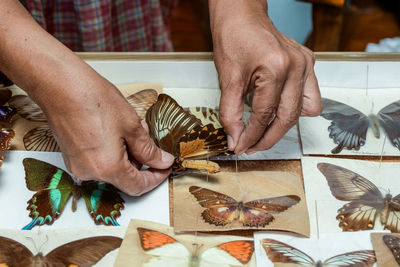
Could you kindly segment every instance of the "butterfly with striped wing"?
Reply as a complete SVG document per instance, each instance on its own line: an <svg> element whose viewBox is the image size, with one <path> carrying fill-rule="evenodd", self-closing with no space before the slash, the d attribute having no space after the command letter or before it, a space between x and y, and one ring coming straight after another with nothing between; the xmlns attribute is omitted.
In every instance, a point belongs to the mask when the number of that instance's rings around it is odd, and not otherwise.
<svg viewBox="0 0 400 267"><path fill-rule="evenodd" d="M243 203L237 201L231 197L221 193L197 186L190 186L189 191L196 199L199 205L206 209L201 214L202 218L208 223L218 226L224 226L238 220L246 227L263 227L269 224L276 218L271 214L275 214L283 212L292 206L300 202L300 197L295 195L289 195L255 200Z"/></svg>
<svg viewBox="0 0 400 267"><path fill-rule="evenodd" d="M173 166L174 173L178 174L189 169L198 170L204 170L210 173L218 172L220 169L218 164L207 160L211 157L230 153L227 146L227 137L217 118L214 116L209 117L205 124L198 118L189 112L185 111L176 101L166 94L160 94L156 102L147 112L146 117L146 121L149 127L150 135L159 147L175 156L175 162Z"/></svg>
<svg viewBox="0 0 400 267"><path fill-rule="evenodd" d="M109 184L95 181L84 181L79 184L75 182L71 176L65 171L50 164L33 158L25 158L23 161L25 172L26 184L28 189L36 192L28 202L27 210L29 210L32 221L22 229L29 230L38 225L51 225L61 214L67 201L72 193L73 197L72 210L76 211L76 203L80 196L84 198L87 209L96 224L112 225L118 226L116 219L121 215L120 210L124 208L124 201L116 188Z"/></svg>
<svg viewBox="0 0 400 267"><path fill-rule="evenodd" d="M12 97L9 103L10 106L16 109L18 114L25 119L34 122L43 122L42 126L35 127L26 133L23 138L24 145L26 150L39 151L59 152L60 150L52 131L47 123L47 118L39 106L31 99L27 96L23 95L18 95ZM145 89L127 97L127 100L135 110L138 116L142 121L148 108L153 105L157 98L158 93L153 89Z"/></svg>
<svg viewBox="0 0 400 267"><path fill-rule="evenodd" d="M332 194L336 199L344 201L351 201L341 207L338 211L337 220L339 220L339 226L345 231L350 231L369 230L374 228L376 218L379 214L381 224L387 229L393 232L400 232L400 194L394 197L387 193L384 197L379 189L371 182L367 179L358 174L347 169L333 164L325 163L318 163L317 167L325 177L327 181Z"/></svg>
<svg viewBox="0 0 400 267"><path fill-rule="evenodd" d="M305 253L285 243L272 239L261 239L261 244L266 253L268 258L274 263L293 264L304 266L326 267L330 266L351 267L371 267L376 261L375 254L373 250L362 250L349 252L331 257L322 262L323 261L316 261Z"/></svg>
<svg viewBox="0 0 400 267"><path fill-rule="evenodd" d="M137 230L140 240L141 247L146 254L150 256L149 260L142 265L145 266L169 266L173 267L188 266L236 266L248 264L252 258L254 250L254 242L249 240L239 240L227 242L205 250L200 253L200 250L203 244L193 243L194 251L192 254L191 250L174 238L161 232L149 229L139 227Z"/></svg>
<svg viewBox="0 0 400 267"><path fill-rule="evenodd" d="M330 152L336 154L340 153L343 149L354 150L358 150L366 143L366 136L368 128L371 128L376 138L380 139L380 134L379 125L383 128L392 145L400 150L400 100L392 103L381 109L376 115L372 114L368 116L356 109L343 103L322 97L323 110L320 116L328 120L332 121L330 126L328 128L329 136L337 146Z"/></svg>
<svg viewBox="0 0 400 267"><path fill-rule="evenodd" d="M121 238L110 236L98 236L96 237L86 238L67 243L54 249L46 255L39 253L35 255L26 247L20 243L12 239L4 237L0 237L0 266L8 267L12 267L16 266L21 267L30 267L34 266L41 267L82 266L90 267L94 265L102 259L107 254L113 250L119 248L122 242Z"/></svg>

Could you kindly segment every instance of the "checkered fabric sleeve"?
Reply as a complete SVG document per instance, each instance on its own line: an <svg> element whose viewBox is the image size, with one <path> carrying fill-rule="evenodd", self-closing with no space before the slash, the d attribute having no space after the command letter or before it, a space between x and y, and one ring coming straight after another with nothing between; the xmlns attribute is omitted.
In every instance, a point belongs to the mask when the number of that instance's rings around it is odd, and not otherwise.
<svg viewBox="0 0 400 267"><path fill-rule="evenodd" d="M169 22L171 16L172 10L176 5L178 0L56 0L52 1L40 0L19 0L42 27L72 50L94 52L105 51L109 52L114 51L172 51L172 43L170 39Z"/></svg>

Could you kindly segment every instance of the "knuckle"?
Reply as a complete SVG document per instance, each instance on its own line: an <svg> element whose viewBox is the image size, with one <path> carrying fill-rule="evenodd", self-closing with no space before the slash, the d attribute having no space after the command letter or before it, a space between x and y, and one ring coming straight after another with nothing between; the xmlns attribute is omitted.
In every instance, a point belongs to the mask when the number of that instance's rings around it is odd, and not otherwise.
<svg viewBox="0 0 400 267"><path fill-rule="evenodd" d="M255 113L255 118L258 124L261 125L265 126L269 125L275 114L277 109L275 106L267 106L260 110Z"/></svg>
<svg viewBox="0 0 400 267"><path fill-rule="evenodd" d="M317 101L319 102L313 102L309 103L307 107L306 106L307 115L310 116L316 116L320 115L323 109L323 107L321 101Z"/></svg>
<svg viewBox="0 0 400 267"><path fill-rule="evenodd" d="M287 129L291 127L297 123L299 118L299 113L296 109L296 111L289 112L287 116L282 121L282 123L285 129L286 127Z"/></svg>
<svg viewBox="0 0 400 267"><path fill-rule="evenodd" d="M277 79L284 79L290 65L290 59L288 54L282 51L283 52L277 53L276 53L272 60L272 66L274 70L274 73Z"/></svg>
<svg viewBox="0 0 400 267"><path fill-rule="evenodd" d="M157 154L159 151L158 147L156 146L150 138L146 137L146 139L141 142L139 147L138 148L138 154L143 156L144 158L153 159L157 156Z"/></svg>
<svg viewBox="0 0 400 267"><path fill-rule="evenodd" d="M294 67L301 68L305 69L305 67L307 64L306 55L300 52L296 51L296 52L292 54L292 62L291 62Z"/></svg>

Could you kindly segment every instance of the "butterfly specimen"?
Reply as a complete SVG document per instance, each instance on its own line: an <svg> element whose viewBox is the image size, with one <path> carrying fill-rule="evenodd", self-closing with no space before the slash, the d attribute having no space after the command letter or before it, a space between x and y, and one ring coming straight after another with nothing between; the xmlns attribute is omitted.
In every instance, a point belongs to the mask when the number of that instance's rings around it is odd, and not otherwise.
<svg viewBox="0 0 400 267"><path fill-rule="evenodd" d="M52 131L47 123L47 118L39 106L31 99L27 96L23 95L16 95L18 96L13 96L9 102L9 105L16 109L18 114L26 120L34 122L42 122L43 126L36 127L26 133L23 138L24 145L26 150L58 152L60 150ZM145 114L148 108L153 105L157 98L157 92L152 89L145 89L127 97L127 101L134 107L136 112L140 119L144 119Z"/></svg>
<svg viewBox="0 0 400 267"><path fill-rule="evenodd" d="M16 109L12 107L4 105L11 99L12 93L9 89L1 89L0 92L0 122L9 124L17 113Z"/></svg>
<svg viewBox="0 0 400 267"><path fill-rule="evenodd" d="M371 182L367 179L356 173L342 167L333 164L325 163L318 163L317 167L326 178L332 194L336 199L350 202L342 206L338 211L337 220L339 220L339 226L345 231L353 231L373 229L378 213L380 217L380 221L385 228L393 232L400 232L400 194L394 197L387 193L384 197L379 189Z"/></svg>
<svg viewBox="0 0 400 267"><path fill-rule="evenodd" d="M263 227L267 225L275 219L273 214L280 213L295 205L300 202L300 197L295 195L289 195L277 197L260 199L247 202L238 202L234 199L224 194L204 188L196 186L191 186L188 191L196 198L198 203L203 207L206 208L201 214L205 222L218 226L224 226L237 220L245 226L250 227Z"/></svg>
<svg viewBox="0 0 400 267"><path fill-rule="evenodd" d="M149 127L150 135L159 147L175 156L175 163L173 167L175 172L183 171L189 169L206 170L207 172L214 173L219 171L219 165L213 162L207 161L211 157L229 153L227 145L227 137L222 127L216 128L213 123L203 124L201 120L183 109L176 101L169 96L164 94L160 94L155 104L146 112L146 121Z"/></svg>
<svg viewBox="0 0 400 267"><path fill-rule="evenodd" d="M215 247L207 249L201 253L199 251L203 244L193 244L194 253L191 253L190 249L172 237L166 234L157 231L144 228L137 228L137 230L142 248L151 258L148 262L143 265L148 266L171 266L175 267L184 266L221 266L234 265L236 266L240 264L245 265L251 260L254 250L254 242L247 240L240 240L228 242L220 244Z"/></svg>
<svg viewBox="0 0 400 267"><path fill-rule="evenodd" d="M61 214L67 201L72 193L73 199L72 210L76 211L76 202L81 195L84 198L88 211L96 224L113 225L119 225L115 219L120 216L120 210L124 208L124 201L113 186L105 183L94 181L83 181L78 185L67 172L48 163L31 158L24 158L23 163L25 170L27 188L32 191L37 191L29 201L27 208L30 212L29 216L32 218L32 222L25 226L23 230L29 230L37 225L52 224Z"/></svg>
<svg viewBox="0 0 400 267"><path fill-rule="evenodd" d="M322 98L323 110L321 116L326 119L332 121L330 126L328 128L329 136L337 146L330 152L334 154L340 153L344 148L350 150L359 150L365 143L368 128L371 128L375 137L380 139L380 133L379 124L383 128L392 145L400 150L400 100L390 104L380 110L377 115L372 114L368 116L354 108L340 102L324 98Z"/></svg>
<svg viewBox="0 0 400 267"><path fill-rule="evenodd" d="M29 267L33 266L42 267L81 266L89 267L94 265L99 261L107 254L113 250L119 248L122 242L121 238L110 236L97 236L99 237L94 237L82 239L67 243L56 248L46 255L39 253L35 255L26 247L15 240L4 237L0 237L0 266L7 266L12 267L16 266L21 267Z"/></svg>
<svg viewBox="0 0 400 267"><path fill-rule="evenodd" d="M394 257L394 258L400 267L400 238L392 235L383 235L382 239L385 244L390 250L392 253Z"/></svg>
<svg viewBox="0 0 400 267"><path fill-rule="evenodd" d="M269 259L274 263L287 263L319 267L330 266L353 267L368 267L372 266L376 261L375 254L373 250L362 250L349 252L342 254L334 256L325 260L324 262L320 261L316 261L302 251L282 242L272 239L261 239L261 244L265 251Z"/></svg>

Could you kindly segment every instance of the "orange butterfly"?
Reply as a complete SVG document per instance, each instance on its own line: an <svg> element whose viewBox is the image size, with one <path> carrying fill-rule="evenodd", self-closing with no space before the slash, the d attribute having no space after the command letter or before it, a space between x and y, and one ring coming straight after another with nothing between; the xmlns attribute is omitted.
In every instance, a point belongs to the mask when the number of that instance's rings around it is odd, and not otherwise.
<svg viewBox="0 0 400 267"><path fill-rule="evenodd" d="M210 123L204 125L201 120L189 112L184 110L176 101L166 94L160 94L157 101L147 112L146 117L146 121L149 127L150 135L159 147L175 156L176 159L173 168L175 172L183 171L187 169L191 169L204 170L211 173L219 172L219 165L213 162L207 161L211 157L229 153L227 145L227 137L223 129L220 124Z"/></svg>
<svg viewBox="0 0 400 267"><path fill-rule="evenodd" d="M24 145L26 150L58 152L60 150L52 131L47 123L47 118L39 106L31 99L27 96L23 95L18 95L11 98L9 104L16 109L19 115L25 119L34 122L41 122L45 123L44 125L34 128L26 133L23 138ZM127 101L134 107L136 112L140 119L144 119L147 109L153 105L157 98L157 92L152 89L146 89L127 97Z"/></svg>
<svg viewBox="0 0 400 267"><path fill-rule="evenodd" d="M190 253L190 249L169 235L154 230L143 228L137 228L141 244L141 246L145 253L151 257L144 265L145 266L222 266L232 266L245 265L249 263L252 257L254 250L254 242L249 240L239 240L223 243L211 248L205 250L200 253L201 248L203 245L197 243L193 244L194 249L194 253Z"/></svg>

